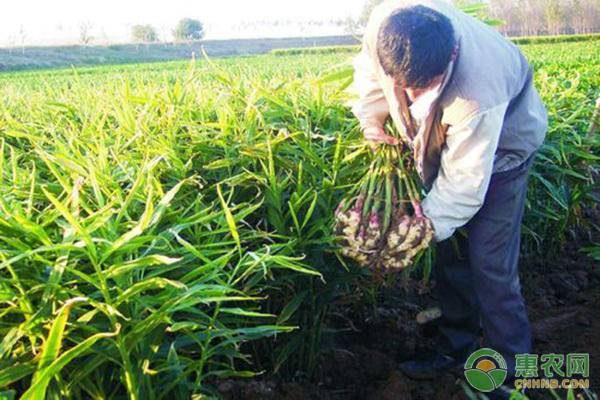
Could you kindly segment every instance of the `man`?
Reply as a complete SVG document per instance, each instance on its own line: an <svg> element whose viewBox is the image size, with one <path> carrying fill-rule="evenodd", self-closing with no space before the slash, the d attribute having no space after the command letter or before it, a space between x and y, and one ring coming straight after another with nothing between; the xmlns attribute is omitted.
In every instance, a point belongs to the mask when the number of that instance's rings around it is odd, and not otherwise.
<svg viewBox="0 0 600 400"><path fill-rule="evenodd" d="M501 353L507 361L510 373L514 373L514 354L531 352L531 332L519 284L518 267L521 222L527 186L527 176L535 152L543 142L547 126L546 111L533 85L531 69L519 49L490 27L460 11L444 0L392 0L383 3L373 11L364 35L362 51L355 61L355 91L359 94L352 110L360 122L365 139L373 143L396 145L398 141L384 132L383 125L390 116L413 153L416 167L428 192L423 202L424 211L434 226L437 245L436 285L443 315L440 321L441 342L438 353L428 359L408 361L400 365L404 373L415 378L432 378L447 370L459 367L473 350L480 347L479 336L482 326L485 345ZM465 227L466 235L455 235L461 251L457 255L450 238L459 227Z"/></svg>

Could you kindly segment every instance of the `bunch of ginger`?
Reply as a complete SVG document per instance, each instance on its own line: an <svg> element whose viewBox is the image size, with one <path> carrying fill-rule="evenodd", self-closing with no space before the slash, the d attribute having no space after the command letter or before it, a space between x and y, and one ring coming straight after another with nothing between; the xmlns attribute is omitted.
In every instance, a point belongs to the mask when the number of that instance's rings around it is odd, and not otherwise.
<svg viewBox="0 0 600 400"><path fill-rule="evenodd" d="M355 261L360 265L380 270L402 270L410 266L429 246L432 240L434 231L430 222L423 214L419 195L413 179L410 175L408 162L398 147L386 146L376 150L374 157L367 174L351 193L349 197L341 202L335 214L335 232L339 240L342 255Z"/></svg>

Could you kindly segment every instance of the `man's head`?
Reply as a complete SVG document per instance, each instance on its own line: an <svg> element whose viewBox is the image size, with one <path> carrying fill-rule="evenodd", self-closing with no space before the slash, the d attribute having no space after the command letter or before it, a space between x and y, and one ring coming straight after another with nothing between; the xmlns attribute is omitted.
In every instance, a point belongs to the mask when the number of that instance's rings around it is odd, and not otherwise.
<svg viewBox="0 0 600 400"><path fill-rule="evenodd" d="M396 11L384 21L379 31L377 43L377 53L381 64L386 74L395 79L398 84L406 88L421 89L426 88L441 77L451 61L455 45L454 32L452 25L449 19L433 9L423 6L414 6Z"/></svg>

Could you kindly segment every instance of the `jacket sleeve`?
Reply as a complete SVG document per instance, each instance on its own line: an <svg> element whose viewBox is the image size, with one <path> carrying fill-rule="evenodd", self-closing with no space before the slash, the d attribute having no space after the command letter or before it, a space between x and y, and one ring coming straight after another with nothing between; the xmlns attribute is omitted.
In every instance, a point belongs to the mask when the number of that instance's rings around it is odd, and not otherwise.
<svg viewBox="0 0 600 400"><path fill-rule="evenodd" d="M354 67L354 81L351 90L354 94L358 96L357 100L351 103L353 113L359 121L362 129L373 127L382 127L389 115L389 107L375 69L375 65L366 44L363 44L361 52L355 58L353 63Z"/></svg>
<svg viewBox="0 0 600 400"><path fill-rule="evenodd" d="M446 140L446 145L441 154L441 163L439 171L430 191L423 202L423 209L425 214L432 222L435 232L435 240L440 241L450 238L456 229L466 224L478 211L482 207L492 174L494 159L508 102L479 113L448 129Z"/></svg>

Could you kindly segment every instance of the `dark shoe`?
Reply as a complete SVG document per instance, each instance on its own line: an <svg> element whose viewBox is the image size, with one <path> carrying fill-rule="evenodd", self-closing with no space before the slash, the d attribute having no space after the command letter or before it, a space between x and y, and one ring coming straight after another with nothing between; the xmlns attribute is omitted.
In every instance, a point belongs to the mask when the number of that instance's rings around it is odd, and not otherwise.
<svg viewBox="0 0 600 400"><path fill-rule="evenodd" d="M415 379L433 379L447 372L454 370L463 365L464 361L458 360L449 356L438 353L436 353L431 357L424 360L411 360L404 362L399 365L399 369L410 378Z"/></svg>

